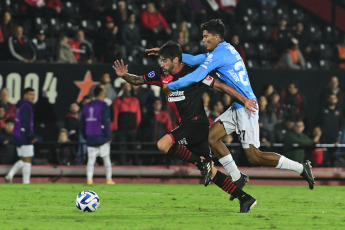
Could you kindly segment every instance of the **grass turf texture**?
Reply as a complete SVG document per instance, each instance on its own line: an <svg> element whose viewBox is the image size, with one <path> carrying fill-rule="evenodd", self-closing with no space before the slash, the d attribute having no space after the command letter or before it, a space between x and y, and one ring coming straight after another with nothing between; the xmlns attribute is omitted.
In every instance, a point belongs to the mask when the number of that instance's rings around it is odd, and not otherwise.
<svg viewBox="0 0 345 230"><path fill-rule="evenodd" d="M258 201L258 205L247 214L239 214L239 204L237 198L234 202L229 202L229 196L213 184L206 188L202 185L141 185L129 184L113 185L97 184L90 186L82 184L34 184L26 185L18 184L6 185L2 184L0 190L1 203L0 214L0 229L64 229L161 229L272 229L345 229L345 201L344 197L345 187L341 186L336 187L318 186L312 192L305 186L246 186L246 191L254 196ZM95 213L82 213L76 209L75 200L78 193L88 189L95 191L100 196L100 207Z"/></svg>

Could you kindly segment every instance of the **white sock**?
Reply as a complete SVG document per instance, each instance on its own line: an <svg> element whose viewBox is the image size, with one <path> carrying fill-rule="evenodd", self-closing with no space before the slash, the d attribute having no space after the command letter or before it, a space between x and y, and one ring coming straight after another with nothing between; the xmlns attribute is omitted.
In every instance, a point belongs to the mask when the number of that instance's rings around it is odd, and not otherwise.
<svg viewBox="0 0 345 230"><path fill-rule="evenodd" d="M24 163L22 172L23 174L23 184L28 184L30 183L31 169L31 163L25 162Z"/></svg>
<svg viewBox="0 0 345 230"><path fill-rule="evenodd" d="M106 175L106 179L108 180L112 180L112 170L110 158L110 155L103 157L104 166Z"/></svg>
<svg viewBox="0 0 345 230"><path fill-rule="evenodd" d="M303 166L302 164L295 161L289 159L284 156L281 156L279 160L279 162L276 168L281 169L293 170L294 171L300 174L301 174L303 170Z"/></svg>
<svg viewBox="0 0 345 230"><path fill-rule="evenodd" d="M87 169L87 181L93 181L94 167L94 166L96 159L96 155L91 154L93 155L89 156L91 155L88 156Z"/></svg>
<svg viewBox="0 0 345 230"><path fill-rule="evenodd" d="M227 171L228 172L230 173L232 180L233 181L237 181L241 176L240 171L239 171L235 162L233 159L231 154L228 154L228 155L219 159L219 161Z"/></svg>
<svg viewBox="0 0 345 230"><path fill-rule="evenodd" d="M11 180L15 174L23 167L24 163L22 160L18 160L12 167L7 175Z"/></svg>

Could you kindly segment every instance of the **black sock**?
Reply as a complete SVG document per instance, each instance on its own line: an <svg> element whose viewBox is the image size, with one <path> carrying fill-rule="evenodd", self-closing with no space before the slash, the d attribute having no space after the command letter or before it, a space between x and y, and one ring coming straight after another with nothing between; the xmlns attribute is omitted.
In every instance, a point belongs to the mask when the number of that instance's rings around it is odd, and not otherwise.
<svg viewBox="0 0 345 230"><path fill-rule="evenodd" d="M231 180L231 179L224 174L218 170L215 176L212 180L213 184L214 183L223 190L228 193L232 195L237 198L238 198L246 194L243 190L237 187Z"/></svg>
<svg viewBox="0 0 345 230"><path fill-rule="evenodd" d="M197 155L188 150L187 148L182 145L176 144L176 143L172 145L167 154L171 156L175 157L182 160L183 161L195 164L196 165L198 165L201 161L201 160L200 156Z"/></svg>

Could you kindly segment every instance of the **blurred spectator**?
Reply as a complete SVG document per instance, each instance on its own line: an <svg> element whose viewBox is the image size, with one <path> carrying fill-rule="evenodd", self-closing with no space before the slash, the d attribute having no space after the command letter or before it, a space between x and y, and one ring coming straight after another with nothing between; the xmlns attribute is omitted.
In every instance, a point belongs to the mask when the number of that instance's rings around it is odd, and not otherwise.
<svg viewBox="0 0 345 230"><path fill-rule="evenodd" d="M302 164L306 156L306 149L314 146L314 144L319 142L321 135L320 133L319 136L315 136L314 139L309 138L306 134L303 133L305 127L303 121L304 120L299 119L294 123L294 128L287 133L284 138L284 151L283 155L292 160L296 161ZM297 148L296 146L295 148L294 144L298 144Z"/></svg>
<svg viewBox="0 0 345 230"><path fill-rule="evenodd" d="M305 97L299 90L299 86L298 82L292 82L288 84L288 88L287 92L283 95L283 98L282 103L284 108L285 114L285 116L299 117L303 119L304 119L306 112L305 114L306 108L306 101Z"/></svg>
<svg viewBox="0 0 345 230"><path fill-rule="evenodd" d="M23 27L21 26L14 26L13 36L9 37L8 43L9 45L10 54L12 55L12 59L15 60L23 62L28 63L34 62L36 59L36 55L35 48L33 44L23 33Z"/></svg>
<svg viewBox="0 0 345 230"><path fill-rule="evenodd" d="M162 100L159 98L155 98L152 110L150 107L149 111L151 110L154 113L148 112L143 118L143 119L140 125L140 141L145 142L157 142L159 139L172 130L172 124L171 119L168 113L164 111L162 111Z"/></svg>
<svg viewBox="0 0 345 230"><path fill-rule="evenodd" d="M280 123L277 123L274 128L274 142L277 143L283 143L286 133L293 129L294 125L294 119L292 116L288 116L287 118Z"/></svg>
<svg viewBox="0 0 345 230"><path fill-rule="evenodd" d="M286 19L283 18L278 21L278 24L274 29L272 33L271 37L273 41L273 44L275 47L276 54L279 56L283 53L284 50L288 48L288 44L291 39L291 36L289 31L287 27L287 23L288 23Z"/></svg>
<svg viewBox="0 0 345 230"><path fill-rule="evenodd" d="M164 111L162 111L162 101L160 98L156 98L153 104L153 109L155 117L155 121L154 132L155 130L154 137L154 141L157 141L166 134L172 131L172 126L171 119L168 113Z"/></svg>
<svg viewBox="0 0 345 230"><path fill-rule="evenodd" d="M58 144L55 149L56 159L56 161L54 158L54 163L56 163L60 165L74 165L75 163L76 151L76 147L70 143L70 141L68 137L68 131L65 129L60 129L58 137L58 141L57 139Z"/></svg>
<svg viewBox="0 0 345 230"><path fill-rule="evenodd" d="M153 103L156 98L155 97L154 93L151 88L151 86L144 87L141 85L131 85L132 89L132 95L136 97L139 101L140 103L141 113L145 113L146 112L152 108Z"/></svg>
<svg viewBox="0 0 345 230"><path fill-rule="evenodd" d="M86 40L85 39L84 31L79 29L76 33L74 39L69 41L69 45L71 46L73 54L78 62L79 63L86 63L91 64L93 61L93 50L91 44Z"/></svg>
<svg viewBox="0 0 345 230"><path fill-rule="evenodd" d="M327 100L328 102L327 106L322 109L321 113L321 117L320 124L323 135L323 142L329 144L338 144L338 139L344 123L343 119L343 114L340 108L337 106L338 100L337 96L333 94L329 95ZM325 166L330 166L334 167L335 159L335 155L336 147L328 148L328 149L325 155L325 159L324 160Z"/></svg>
<svg viewBox="0 0 345 230"><path fill-rule="evenodd" d="M273 105L272 104L272 96L274 92L274 90L275 90L273 85L271 84L265 84L262 89L261 95L265 96L268 102L269 106Z"/></svg>
<svg viewBox="0 0 345 230"><path fill-rule="evenodd" d="M147 37L149 37L151 42L152 42L151 46L156 46L160 44L157 44L158 40L168 40L168 39L172 32L168 24L165 19L161 14L160 12L156 10L155 4L152 2L148 2L146 5L146 10L143 11L141 15L141 20L143 28L148 31Z"/></svg>
<svg viewBox="0 0 345 230"><path fill-rule="evenodd" d="M242 58L245 63L246 63L246 57L244 47L240 44L240 40L238 35L233 35L231 38L231 42L230 42L232 46L236 49Z"/></svg>
<svg viewBox="0 0 345 230"><path fill-rule="evenodd" d="M144 49L141 45L141 36L138 25L136 23L136 16L134 13L130 13L128 20L124 26L122 32L122 39L128 56L130 56L135 59L135 61L139 62L142 58L144 54Z"/></svg>
<svg viewBox="0 0 345 230"><path fill-rule="evenodd" d="M94 45L95 45L96 55L97 59L101 62L111 63L115 60L124 59L126 58L126 52L125 48L121 43L121 34L119 33L118 26L116 26L112 17L108 16L106 16L105 20L105 24L96 37Z"/></svg>
<svg viewBox="0 0 345 230"><path fill-rule="evenodd" d="M311 158L311 159L313 163L315 166L319 166L323 164L324 158L324 149L322 148L316 148L312 151ZM320 127L319 126L315 126L312 133L312 138L314 139L316 137L321 137L319 141L315 144L321 144L320 141L322 138L322 131Z"/></svg>
<svg viewBox="0 0 345 230"><path fill-rule="evenodd" d="M1 16L0 27L0 60L7 60L9 56L8 43L8 39L11 35L14 27L11 13L5 10Z"/></svg>
<svg viewBox="0 0 345 230"><path fill-rule="evenodd" d="M8 118L5 122L4 127L5 128L0 131L0 164L14 164L17 160L18 158L16 152L16 147L13 143L13 135L12 135L14 127L14 119L12 118Z"/></svg>
<svg viewBox="0 0 345 230"><path fill-rule="evenodd" d="M82 100L81 100L78 105L80 108L80 112L81 110L84 106L86 104L90 102L91 100L90 96L86 95L87 96L84 96Z"/></svg>
<svg viewBox="0 0 345 230"><path fill-rule="evenodd" d="M77 61L74 55L71 47L69 44L69 39L67 35L63 34L64 35L61 35L59 44L57 52L57 62L62 63L77 63Z"/></svg>
<svg viewBox="0 0 345 230"><path fill-rule="evenodd" d="M11 118L15 118L16 114L16 106L13 104L9 102L9 90L6 88L2 88L0 92L0 106L4 106L6 111L6 117Z"/></svg>
<svg viewBox="0 0 345 230"><path fill-rule="evenodd" d="M276 91L272 93L270 97L272 99L270 100L271 106L276 116L278 123L281 123L284 119L284 107L280 100L281 97L280 94Z"/></svg>
<svg viewBox="0 0 345 230"><path fill-rule="evenodd" d="M186 21L182 21L179 26L177 31L175 32L177 33L175 37L177 38L175 38L180 45L184 53L188 53L191 54L195 53L198 49L197 45L192 42L191 35L188 27L188 23Z"/></svg>
<svg viewBox="0 0 345 230"><path fill-rule="evenodd" d="M68 133L68 136L71 141L79 141L79 118L80 108L77 102L72 102L74 103L71 103L69 108L69 112L68 112L64 122L65 125L63 126L67 129Z"/></svg>
<svg viewBox="0 0 345 230"><path fill-rule="evenodd" d="M344 103L345 97L344 92L339 86L339 81L337 76L332 76L330 79L326 89L322 92L320 99L321 103L321 107L323 107L327 106L328 102L329 95L335 94L337 96L338 100L337 106L344 112Z"/></svg>
<svg viewBox="0 0 345 230"><path fill-rule="evenodd" d="M37 30L35 35L36 37L32 39L32 41L36 49L36 61L39 62L48 62L52 61L52 57L50 49L51 50L52 50L50 46L49 48L46 42L46 40L45 31L42 29L38 29L40 30Z"/></svg>
<svg viewBox="0 0 345 230"><path fill-rule="evenodd" d="M293 33L293 37L297 39L298 40L300 49L304 55L305 55L307 59L312 58L311 56L313 52L312 48L308 42L307 41L305 37L304 27L303 23L299 22L298 22L295 27Z"/></svg>
<svg viewBox="0 0 345 230"><path fill-rule="evenodd" d="M6 116L6 110L4 106L0 105L0 129L3 129L5 125L5 121L9 118Z"/></svg>
<svg viewBox="0 0 345 230"><path fill-rule="evenodd" d="M274 128L277 123L277 119L274 112L272 110L268 105L267 97L263 96L262 95L259 99L259 118L260 136L261 142L264 143L269 148L274 141Z"/></svg>
<svg viewBox="0 0 345 230"><path fill-rule="evenodd" d="M104 86L105 93L105 97L104 101L106 102L108 106L111 106L114 100L116 99L117 95L115 89L111 83L110 73L104 73L103 74L100 81L101 82L100 84L103 88ZM96 85L95 85L91 87L88 94L90 98L93 98L94 96L94 89L98 86Z"/></svg>
<svg viewBox="0 0 345 230"><path fill-rule="evenodd" d="M223 94L222 99L221 98L224 108L226 109L230 107L231 103L231 97L227 94Z"/></svg>
<svg viewBox="0 0 345 230"><path fill-rule="evenodd" d="M345 33L342 37L342 42L337 45L338 57L338 63L339 63L338 67L342 69L344 69L345 67Z"/></svg>
<svg viewBox="0 0 345 230"><path fill-rule="evenodd" d="M118 6L114 15L115 16L115 20L119 28L119 32L122 33L122 31L123 27L128 20L132 13L131 14L129 13L127 8L127 4L125 0L119 0L117 4L118 4Z"/></svg>
<svg viewBox="0 0 345 230"><path fill-rule="evenodd" d="M279 68L298 69L305 69L306 67L305 59L304 58L298 46L298 40L294 38L292 38L288 48L283 54L279 60L277 64L278 69Z"/></svg>
<svg viewBox="0 0 345 230"><path fill-rule="evenodd" d="M137 130L141 121L141 117L140 104L138 99L131 94L131 86L128 82L124 82L121 87L123 92L121 97L116 98L115 102L113 104L114 121L111 124L111 130L115 131L117 141L122 142L135 142L136 138ZM126 158L125 151L129 149L133 149L133 143L131 144L120 144L119 147L120 151L122 152L119 157L119 164L127 164L128 162ZM138 164L139 162L137 156L134 156L132 164Z"/></svg>
<svg viewBox="0 0 345 230"><path fill-rule="evenodd" d="M4 11L1 16L0 27L0 43L5 42L11 35L14 28L14 24L13 22L11 13L8 11Z"/></svg>
<svg viewBox="0 0 345 230"><path fill-rule="evenodd" d="M210 112L209 117L211 118L212 122L213 123L215 119L221 115L224 111L224 107L221 101L218 100L218 101L213 102L212 108ZM211 126L211 123L210 124Z"/></svg>
<svg viewBox="0 0 345 230"><path fill-rule="evenodd" d="M211 111L210 110L210 97L208 92L204 92L202 95L203 103L205 112L207 116L209 116Z"/></svg>

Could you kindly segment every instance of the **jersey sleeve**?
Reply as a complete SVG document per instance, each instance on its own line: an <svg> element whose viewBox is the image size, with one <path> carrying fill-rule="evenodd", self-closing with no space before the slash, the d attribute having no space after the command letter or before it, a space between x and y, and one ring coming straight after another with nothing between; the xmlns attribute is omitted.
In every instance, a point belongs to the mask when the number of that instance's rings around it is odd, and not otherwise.
<svg viewBox="0 0 345 230"><path fill-rule="evenodd" d="M223 62L224 58L222 54L223 53L217 52L213 53L213 52L209 54L206 59L200 66L201 67L207 70L208 74L209 73L214 70L223 66Z"/></svg>
<svg viewBox="0 0 345 230"><path fill-rule="evenodd" d="M162 87L161 77L162 73L162 70L160 69L158 70L154 70L143 76L145 83L150 85L154 85Z"/></svg>
<svg viewBox="0 0 345 230"><path fill-rule="evenodd" d="M183 52L182 57L182 62L189 65L199 65L203 63L206 59L207 58L207 54L202 54L194 56L189 54L184 54Z"/></svg>

